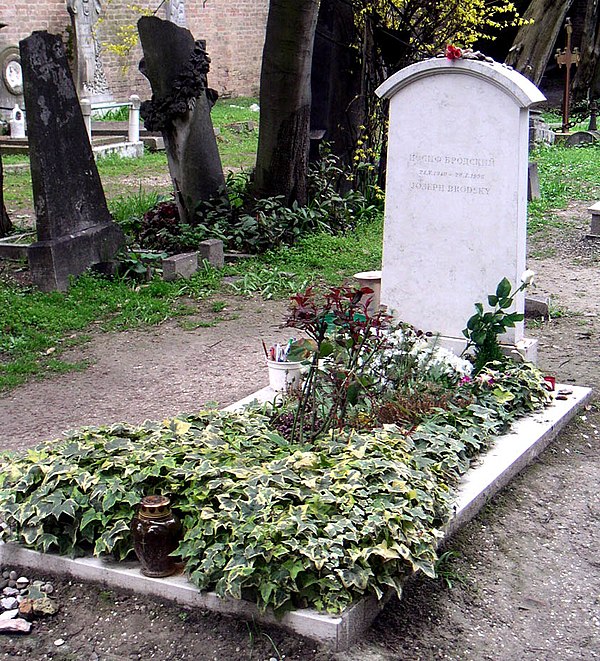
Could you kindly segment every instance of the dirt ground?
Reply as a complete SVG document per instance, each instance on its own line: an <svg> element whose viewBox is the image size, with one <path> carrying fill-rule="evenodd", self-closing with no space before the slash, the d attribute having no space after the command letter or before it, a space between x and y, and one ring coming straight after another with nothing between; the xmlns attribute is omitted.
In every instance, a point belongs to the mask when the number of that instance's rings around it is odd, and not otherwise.
<svg viewBox="0 0 600 661"><path fill-rule="evenodd" d="M0 658L115 661L129 659L194 660L329 660L360 661L453 659L457 660L560 660L600 658L600 560L598 553L600 520L599 471L600 407L596 402L576 418L547 451L451 540L447 547L459 553L446 574L452 585L419 577L406 586L403 600L390 602L361 642L348 652L335 655L296 635L202 611L192 611L171 603L53 577L61 605L60 614L36 624L31 636L0 638ZM73 351L73 359L89 358L90 369L27 384L0 398L1 447L15 449L58 436L62 430L82 425L160 418L213 401L223 406L267 384L260 339L270 342L288 336L280 327L286 303L228 298L225 310L217 314L201 308L197 318L223 317L215 326L184 331L175 320L148 330L109 335L97 334L90 343ZM531 241L528 267L539 273L532 295L551 296L553 319L528 321L528 335L539 339L539 366L562 382L600 388L600 246L584 239L589 223L585 204L577 204L563 212L560 226Z"/></svg>

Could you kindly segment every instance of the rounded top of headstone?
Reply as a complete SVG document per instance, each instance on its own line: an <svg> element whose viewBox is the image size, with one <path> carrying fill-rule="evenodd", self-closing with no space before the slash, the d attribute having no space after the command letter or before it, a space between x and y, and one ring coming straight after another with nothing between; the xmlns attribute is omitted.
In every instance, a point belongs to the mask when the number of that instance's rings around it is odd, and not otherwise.
<svg viewBox="0 0 600 661"><path fill-rule="evenodd" d="M433 76L454 74L472 76L488 83L502 90L514 100L517 105L524 108L528 107L534 103L544 101L545 97L534 84L517 71L507 66L494 61L486 61L462 58L451 60L447 58L432 58L409 66L395 73L376 89L376 94L382 98L390 99L405 87L418 80Z"/></svg>

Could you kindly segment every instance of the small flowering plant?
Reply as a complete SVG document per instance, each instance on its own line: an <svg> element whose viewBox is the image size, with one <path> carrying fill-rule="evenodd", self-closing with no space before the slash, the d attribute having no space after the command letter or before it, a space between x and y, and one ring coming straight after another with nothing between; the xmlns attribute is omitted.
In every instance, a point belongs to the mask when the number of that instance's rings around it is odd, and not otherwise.
<svg viewBox="0 0 600 661"><path fill-rule="evenodd" d="M507 312L513 304L515 296L529 286L533 281L535 272L528 270L523 273L520 286L513 292L511 282L504 277L497 286L495 294L488 296L488 303L493 309L484 313L483 303L475 303L476 312L468 321L463 333L468 341L465 351L473 350L475 359L474 364L474 373L478 374L489 363L495 361L503 365L507 360L501 350L498 338L510 327L514 327L517 322L523 320L524 315L516 312Z"/></svg>

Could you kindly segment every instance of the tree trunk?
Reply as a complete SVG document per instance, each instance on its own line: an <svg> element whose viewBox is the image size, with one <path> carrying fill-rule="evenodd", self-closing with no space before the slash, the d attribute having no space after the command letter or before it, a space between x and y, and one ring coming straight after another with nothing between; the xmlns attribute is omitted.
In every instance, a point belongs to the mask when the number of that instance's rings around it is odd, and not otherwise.
<svg viewBox="0 0 600 661"><path fill-rule="evenodd" d="M600 5L597 0L588 0L587 3L585 19L580 48L581 54L580 64L577 68L573 83L573 90L575 98L597 98L600 94Z"/></svg>
<svg viewBox="0 0 600 661"><path fill-rule="evenodd" d="M523 19L533 19L534 23L530 25L525 25L520 28L506 59L506 64L510 65L527 77L538 86L551 57L559 33L563 26L568 11L572 4L573 0L532 0L528 8L523 15Z"/></svg>
<svg viewBox="0 0 600 661"><path fill-rule="evenodd" d="M0 238L8 236L12 233L13 229L12 223L8 215L4 204L3 191L3 167L1 155L0 156Z"/></svg>
<svg viewBox="0 0 600 661"><path fill-rule="evenodd" d="M324 139L331 144L332 153L339 157L343 166L347 167L351 166L358 139L361 135L361 127L366 124L367 101L363 93L361 78L361 63L356 46L359 40L355 29L353 6L346 0L322 0L320 8L316 32L313 58L311 86L312 90L311 123L311 130L325 130Z"/></svg>
<svg viewBox="0 0 600 661"><path fill-rule="evenodd" d="M309 129L311 98L311 69L314 38L320 0L271 0L270 5L263 56L261 76L260 104L261 108L259 138L255 178L255 192L261 197L283 195L287 205L297 200L301 205L306 202L309 143Z"/></svg>

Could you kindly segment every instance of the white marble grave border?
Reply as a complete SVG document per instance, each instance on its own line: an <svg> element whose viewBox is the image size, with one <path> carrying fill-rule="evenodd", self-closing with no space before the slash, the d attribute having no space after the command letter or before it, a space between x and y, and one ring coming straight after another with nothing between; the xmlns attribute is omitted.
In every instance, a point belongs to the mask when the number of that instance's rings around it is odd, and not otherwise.
<svg viewBox="0 0 600 661"><path fill-rule="evenodd" d="M280 626L317 641L336 652L348 649L370 626L385 604L385 599L379 602L373 597L361 599L337 616L322 614L310 609L295 610L277 618L272 611L261 613L254 603L226 598L220 598L214 593L201 592L182 575L157 579L141 575L137 562L113 562L104 559L86 558L71 559L53 554L44 554L13 544L0 544L0 564L7 566L15 565L33 570L54 572L74 579L97 582L108 587L119 588L176 602L184 605L242 617L262 623ZM510 432L498 438L492 448L463 476L456 500L456 510L445 531L446 539L476 515L488 500L509 483L512 478L541 453L575 415L591 399L592 389L574 386L556 386L571 391L566 400L554 400L549 407L514 423ZM224 410L236 410L253 401L266 401L274 397L274 392L268 386Z"/></svg>

